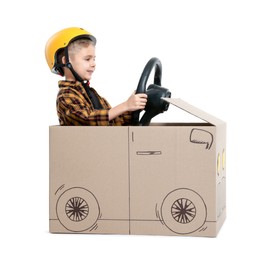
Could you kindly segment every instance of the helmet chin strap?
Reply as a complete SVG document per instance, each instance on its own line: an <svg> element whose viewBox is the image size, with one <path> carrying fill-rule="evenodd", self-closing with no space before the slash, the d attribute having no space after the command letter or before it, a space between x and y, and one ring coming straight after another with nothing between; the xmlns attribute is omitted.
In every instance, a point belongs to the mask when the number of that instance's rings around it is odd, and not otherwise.
<svg viewBox="0 0 270 260"><path fill-rule="evenodd" d="M86 81L83 80L74 69L72 65L69 60L68 49L68 47L66 47L65 50L65 54L66 62L65 67L67 67L71 72L76 80L82 83L83 86L89 86L89 82L88 80Z"/></svg>
<svg viewBox="0 0 270 260"><path fill-rule="evenodd" d="M90 83L89 80L83 80L74 69L72 65L69 60L68 50L68 46L67 48L66 46L65 51L66 62L65 67L66 67L70 70L76 80L80 82L84 88L93 105L95 109L103 109L103 107L100 102L98 98L95 94L89 87Z"/></svg>

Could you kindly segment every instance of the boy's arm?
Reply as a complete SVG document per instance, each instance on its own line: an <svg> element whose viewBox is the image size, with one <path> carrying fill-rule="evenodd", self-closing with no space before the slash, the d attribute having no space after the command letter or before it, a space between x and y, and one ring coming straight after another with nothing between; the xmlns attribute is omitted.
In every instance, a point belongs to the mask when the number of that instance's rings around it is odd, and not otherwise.
<svg viewBox="0 0 270 260"><path fill-rule="evenodd" d="M128 99L128 100L110 109L109 114L109 120L112 120L117 117L126 113L126 112L130 112L138 110L142 110L144 109L147 102L147 95L143 93L139 94L135 94L135 91Z"/></svg>
<svg viewBox="0 0 270 260"><path fill-rule="evenodd" d="M110 121L113 125L120 125L124 126L131 125L132 112L128 111L121 114L120 114L116 117ZM109 114L109 116L111 112L111 117L115 111L111 107L110 105L105 98L102 98L102 100L104 103L105 107L108 107L110 109ZM121 113L120 111L117 113ZM110 119L110 116L109 117Z"/></svg>
<svg viewBox="0 0 270 260"><path fill-rule="evenodd" d="M126 102L123 103L118 105L114 107L109 110L109 121L112 120L128 111L128 106L127 108Z"/></svg>

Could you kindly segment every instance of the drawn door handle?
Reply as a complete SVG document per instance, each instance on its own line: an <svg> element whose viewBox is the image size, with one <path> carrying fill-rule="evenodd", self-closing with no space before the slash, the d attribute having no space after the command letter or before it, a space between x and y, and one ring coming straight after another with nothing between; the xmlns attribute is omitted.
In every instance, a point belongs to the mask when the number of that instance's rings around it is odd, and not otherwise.
<svg viewBox="0 0 270 260"><path fill-rule="evenodd" d="M136 154L139 155L160 155L163 153L160 151L137 151Z"/></svg>

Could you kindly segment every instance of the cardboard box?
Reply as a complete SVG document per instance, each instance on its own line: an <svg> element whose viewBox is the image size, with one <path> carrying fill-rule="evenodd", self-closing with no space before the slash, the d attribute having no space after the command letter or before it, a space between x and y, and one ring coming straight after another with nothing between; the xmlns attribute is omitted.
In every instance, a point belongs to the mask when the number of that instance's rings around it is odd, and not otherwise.
<svg viewBox="0 0 270 260"><path fill-rule="evenodd" d="M225 163L226 143L226 123L194 107L179 99L166 99L173 105L203 119L206 123L154 123L147 127L139 126L113 127L78 127L50 126L50 232L57 233L126 234L173 235L206 236L216 237L226 217L226 167Z"/></svg>

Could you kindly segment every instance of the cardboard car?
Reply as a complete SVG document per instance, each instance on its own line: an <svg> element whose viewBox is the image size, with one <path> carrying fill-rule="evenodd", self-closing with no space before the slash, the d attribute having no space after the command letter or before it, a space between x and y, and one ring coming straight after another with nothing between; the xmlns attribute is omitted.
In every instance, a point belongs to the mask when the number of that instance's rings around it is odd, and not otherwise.
<svg viewBox="0 0 270 260"><path fill-rule="evenodd" d="M91 126L50 126L50 211L49 216L50 232L55 233L119 234L136 234L188 236L205 236L216 237L226 217L226 123L219 119L210 115L180 99L164 98L167 102L203 120L205 122L183 123L152 123L148 126L95 127Z"/></svg>

